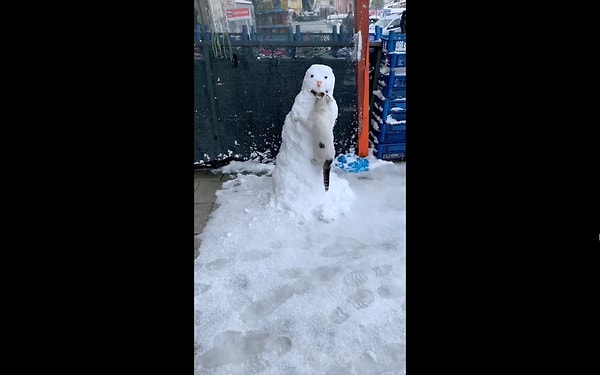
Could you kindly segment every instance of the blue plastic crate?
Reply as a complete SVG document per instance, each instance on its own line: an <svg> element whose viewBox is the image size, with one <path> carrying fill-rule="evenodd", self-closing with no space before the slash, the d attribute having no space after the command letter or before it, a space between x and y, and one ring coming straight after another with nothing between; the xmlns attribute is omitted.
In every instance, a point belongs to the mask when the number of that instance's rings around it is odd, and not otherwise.
<svg viewBox="0 0 600 375"><path fill-rule="evenodd" d="M393 119L395 121L405 121L407 120L406 111L400 110L395 110L386 112L382 112L379 108L374 108L373 112L371 113L377 116L382 120L379 122L393 122L389 119Z"/></svg>
<svg viewBox="0 0 600 375"><path fill-rule="evenodd" d="M389 115L396 121L401 121L406 120L406 100L404 99L382 100L377 97L376 96L373 107L374 113L380 117L382 122L386 122Z"/></svg>
<svg viewBox="0 0 600 375"><path fill-rule="evenodd" d="M379 144L373 145L373 153L376 158L384 160L406 160L406 142L400 143L393 143Z"/></svg>
<svg viewBox="0 0 600 375"><path fill-rule="evenodd" d="M391 123L386 123L386 122L378 124L379 130L380 131L373 129L371 133L377 141L379 143L393 143L406 142L406 121L397 124Z"/></svg>
<svg viewBox="0 0 600 375"><path fill-rule="evenodd" d="M383 76L379 83L378 87L384 96L388 99L398 99L406 97L406 77L405 73L400 75L389 75Z"/></svg>
<svg viewBox="0 0 600 375"><path fill-rule="evenodd" d="M383 60L385 64L385 66L394 67L406 67L406 52L394 52L392 53L388 53L383 55Z"/></svg>
<svg viewBox="0 0 600 375"><path fill-rule="evenodd" d="M385 66L386 70L380 69L379 74L380 72L380 79L381 77L392 80L394 76L406 75L406 67L396 67L394 68L386 67Z"/></svg>
<svg viewBox="0 0 600 375"><path fill-rule="evenodd" d="M406 111L406 98L398 99L387 99L383 100L376 96L374 103L375 103L377 107L383 107L382 112L385 114L391 111Z"/></svg>
<svg viewBox="0 0 600 375"><path fill-rule="evenodd" d="M381 35L382 45L382 51L387 53L392 52L405 52L406 48L406 33L396 33L392 31L387 35Z"/></svg>
<svg viewBox="0 0 600 375"><path fill-rule="evenodd" d="M398 87L395 87L395 86L391 88L391 92L385 97L387 97L391 99L399 99L406 98L406 86Z"/></svg>
<svg viewBox="0 0 600 375"><path fill-rule="evenodd" d="M381 38L383 29L379 26L375 26L375 28L374 33L369 33L369 40L372 41L379 41Z"/></svg>

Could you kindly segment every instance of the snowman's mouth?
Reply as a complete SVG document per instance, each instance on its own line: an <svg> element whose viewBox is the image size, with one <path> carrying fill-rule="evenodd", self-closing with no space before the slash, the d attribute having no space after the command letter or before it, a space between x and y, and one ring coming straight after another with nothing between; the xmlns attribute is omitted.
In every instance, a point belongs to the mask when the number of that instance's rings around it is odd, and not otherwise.
<svg viewBox="0 0 600 375"><path fill-rule="evenodd" d="M315 97L323 98L326 94L323 92L317 92L313 90L311 90L311 94L312 92Z"/></svg>

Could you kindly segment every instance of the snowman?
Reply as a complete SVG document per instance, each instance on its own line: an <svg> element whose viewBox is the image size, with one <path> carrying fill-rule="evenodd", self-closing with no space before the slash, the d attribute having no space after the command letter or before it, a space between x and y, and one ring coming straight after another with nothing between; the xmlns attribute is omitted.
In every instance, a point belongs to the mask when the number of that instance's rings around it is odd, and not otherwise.
<svg viewBox="0 0 600 375"><path fill-rule="evenodd" d="M329 191L325 190L323 186L323 165L314 163L313 132L309 122L318 96L324 94L332 100L327 100L329 107L329 118L326 122L330 127L331 134L338 115L338 107L334 98L335 76L330 66L319 64L313 64L306 70L301 89L297 95L290 111L285 117L282 133L282 143L276 158L275 167L272 175L273 185L273 197L271 204L281 209L285 209L306 220L312 220L316 219L329 222L348 212L355 193L350 189L348 181L338 176L335 169L332 170L329 179Z"/></svg>

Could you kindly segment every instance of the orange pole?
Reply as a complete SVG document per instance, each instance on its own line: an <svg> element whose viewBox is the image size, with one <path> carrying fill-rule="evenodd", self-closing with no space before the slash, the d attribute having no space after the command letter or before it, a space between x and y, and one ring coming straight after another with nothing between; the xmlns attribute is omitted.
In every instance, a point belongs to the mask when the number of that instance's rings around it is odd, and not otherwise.
<svg viewBox="0 0 600 375"><path fill-rule="evenodd" d="M356 42L359 43L360 55L357 60L357 107L358 129L358 156L365 157L368 155L369 142L369 113L370 109L369 104L369 36L368 32L369 20L369 0L356 0L355 12L356 32L360 36Z"/></svg>

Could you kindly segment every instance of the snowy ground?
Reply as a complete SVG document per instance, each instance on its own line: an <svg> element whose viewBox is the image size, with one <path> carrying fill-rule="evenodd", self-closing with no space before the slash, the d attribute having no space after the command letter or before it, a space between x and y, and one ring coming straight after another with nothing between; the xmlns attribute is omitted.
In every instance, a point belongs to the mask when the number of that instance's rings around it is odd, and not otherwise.
<svg viewBox="0 0 600 375"><path fill-rule="evenodd" d="M405 165L370 158L369 172L348 173L336 167L331 170L338 176L331 181L347 183L354 194L349 210L329 222L305 217L273 205L273 165L234 162L218 171L232 174L233 179L224 183L217 195L217 205L201 236L200 256L195 260L195 374L249 374L298 375L319 374L332 375L405 374Z"/></svg>

